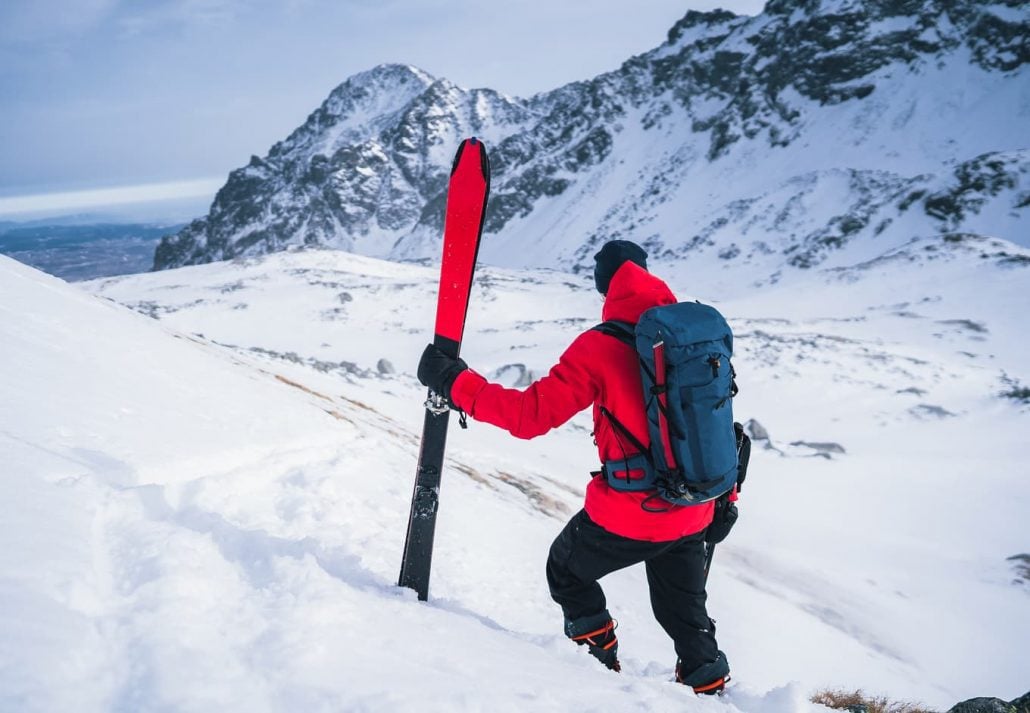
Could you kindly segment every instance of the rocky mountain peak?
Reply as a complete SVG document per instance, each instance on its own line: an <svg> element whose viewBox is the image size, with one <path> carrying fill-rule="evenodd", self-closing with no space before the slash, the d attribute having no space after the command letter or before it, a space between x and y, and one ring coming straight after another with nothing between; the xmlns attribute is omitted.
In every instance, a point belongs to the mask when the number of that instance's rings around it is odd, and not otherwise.
<svg viewBox="0 0 1030 713"><path fill-rule="evenodd" d="M667 45L677 45L690 29L698 28L696 35L700 36L709 32L709 28L736 20L740 17L734 13L726 10L719 9L712 11L703 11L691 10L668 31L667 40Z"/></svg>
<svg viewBox="0 0 1030 713"><path fill-rule="evenodd" d="M378 119L400 110L438 80L420 69L408 65L382 64L370 70L354 75L336 87L318 109L313 112L302 126L297 129L285 140L274 145L268 154L271 159L302 150L326 154L341 145L361 140L373 132Z"/></svg>
<svg viewBox="0 0 1030 713"><path fill-rule="evenodd" d="M771 0L762 14L751 18L724 11L688 12L655 50L632 58L614 71L521 101L488 89L469 90L406 65L382 65L345 80L290 136L230 175L207 217L162 241L155 257L155 269L279 250L292 245L325 245L382 257L419 258L438 254L447 173L454 148L465 135L478 135L490 146L494 172L484 257L501 263L575 267L588 264L595 245L610 238L631 238L685 260L711 248L720 255L766 255L770 264L806 269L864 235L871 240L913 220L906 195L953 190L955 166L980 165L992 155L1026 147L1028 16L1016 0L982 3L969 0ZM995 210L1024 218L1024 157L1005 154L1005 191L955 198L978 209L964 212L963 222ZM771 199L805 205L805 221L757 219L755 209L777 210ZM726 228L746 218L766 226L761 238L728 235ZM836 213L813 201L821 193L843 202ZM941 223L932 206L921 213L926 231ZM949 231L969 228L950 221Z"/></svg>

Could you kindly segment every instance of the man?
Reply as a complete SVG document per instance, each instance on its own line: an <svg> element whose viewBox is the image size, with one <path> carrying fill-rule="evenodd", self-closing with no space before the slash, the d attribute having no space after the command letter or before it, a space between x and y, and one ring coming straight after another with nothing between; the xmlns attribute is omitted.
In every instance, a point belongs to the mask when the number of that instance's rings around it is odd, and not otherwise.
<svg viewBox="0 0 1030 713"><path fill-rule="evenodd" d="M701 694L721 693L729 676L728 660L716 645L714 622L708 617L705 605L705 531L713 520L714 502L688 506L653 507L654 492L630 492L612 489L604 476L595 474L587 486L584 508L572 518L551 546L546 571L552 598L563 608L566 634L612 670L619 671L615 625L597 579L624 567L644 561L654 616L673 641L677 655L676 679ZM546 376L521 391L492 384L459 359L453 359L429 344L417 368L420 381L475 419L498 426L521 438L534 438L562 424L589 405L593 407L594 435L602 463L623 458L637 451L603 413L617 414L619 422L644 446L649 442L640 372L636 351L619 339L592 328L577 337ZM595 285L605 298L601 319L635 324L646 309L677 302L668 285L647 271L647 253L633 242L617 240L606 243L595 256Z"/></svg>

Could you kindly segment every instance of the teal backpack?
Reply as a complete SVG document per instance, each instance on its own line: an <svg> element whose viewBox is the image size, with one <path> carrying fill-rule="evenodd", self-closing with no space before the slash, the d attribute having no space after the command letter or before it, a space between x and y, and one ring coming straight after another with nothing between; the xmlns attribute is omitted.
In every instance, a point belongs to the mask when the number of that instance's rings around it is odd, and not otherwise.
<svg viewBox="0 0 1030 713"><path fill-rule="evenodd" d="M593 328L634 347L640 363L650 444L647 448L605 406L600 413L612 423L625 454L634 449L633 454L603 463L602 472L613 489L631 492L654 491L654 495L643 502L644 509L658 512L668 508L655 508L650 504L655 497L676 505L694 505L718 498L732 488L738 478L738 446L732 411L732 398L738 393L732 363L733 336L728 323L714 307L695 302L684 302L651 308L643 313L635 327L626 322L608 321Z"/></svg>

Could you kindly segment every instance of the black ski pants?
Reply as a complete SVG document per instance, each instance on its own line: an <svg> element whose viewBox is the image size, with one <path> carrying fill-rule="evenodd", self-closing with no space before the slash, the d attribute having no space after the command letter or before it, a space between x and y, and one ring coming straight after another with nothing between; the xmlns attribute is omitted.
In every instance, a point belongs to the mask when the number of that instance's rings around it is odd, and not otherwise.
<svg viewBox="0 0 1030 713"><path fill-rule="evenodd" d="M569 522L552 544L547 564L547 578L552 598L561 606L567 622L596 617L606 611L606 598L597 580L610 573L640 562L645 564L652 608L657 621L672 639L684 671L692 671L705 664L716 660L719 654L715 636L715 627L706 610L704 531L669 542L653 542L630 539L608 532L591 520L582 509Z"/></svg>

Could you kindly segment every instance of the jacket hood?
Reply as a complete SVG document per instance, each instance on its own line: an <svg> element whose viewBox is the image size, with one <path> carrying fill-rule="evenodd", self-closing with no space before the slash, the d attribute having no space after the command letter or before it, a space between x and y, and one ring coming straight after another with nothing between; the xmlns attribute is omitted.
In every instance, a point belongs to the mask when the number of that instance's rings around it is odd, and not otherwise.
<svg viewBox="0 0 1030 713"><path fill-rule="evenodd" d="M602 320L607 321L611 320L627 322L635 324L643 312L652 307L676 303L677 299L667 284L633 262L627 261L616 271L611 280L602 311Z"/></svg>

